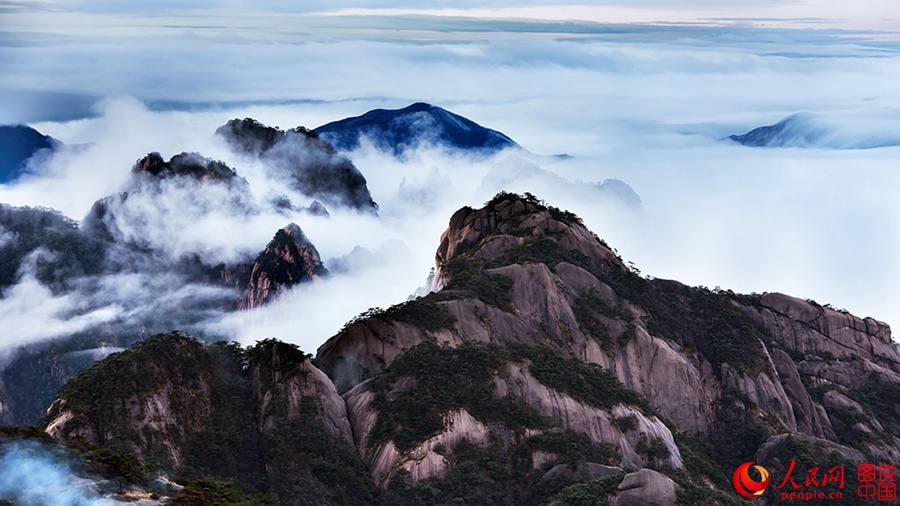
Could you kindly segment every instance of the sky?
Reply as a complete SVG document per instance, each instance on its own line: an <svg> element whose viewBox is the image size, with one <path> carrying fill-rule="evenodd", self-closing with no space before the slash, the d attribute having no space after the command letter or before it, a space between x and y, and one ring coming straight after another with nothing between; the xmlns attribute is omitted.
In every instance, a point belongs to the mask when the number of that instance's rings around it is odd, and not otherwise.
<svg viewBox="0 0 900 506"><path fill-rule="evenodd" d="M251 116L269 125L314 127L376 108L398 108L420 100L438 105L504 133L536 155L569 154L567 159L506 153L487 159L423 148L401 162L366 146L350 155L381 206L379 219L334 210L329 221L293 215L330 265L342 267L331 280L296 289L268 308L235 315L215 315L201 325L246 343L271 336L289 340L311 352L353 316L370 307L400 303L425 283L440 236L454 210L464 205L480 205L499 190L530 191L551 204L583 215L586 224L645 274L742 292L778 291L900 324L900 216L894 204L900 200L899 146L848 150L900 130L900 5L890 1L796 1L594 2L587 6L558 2L437 2L425 10L410 2L274 2L166 1L140 5L100 0L0 1L0 123L26 123L74 148L61 151L38 169L40 175L0 189L0 203L50 206L79 221L97 199L122 190L134 161L154 150L166 157L192 150L226 162L248 180L257 199L281 189L249 161L235 156L212 136L230 118ZM192 229L163 225L152 230L158 241L224 258L259 251L287 218L266 212L245 220L214 211ZM0 300L0 313L25 328L36 317L48 321L47 329L80 328L135 311L119 299L94 300L83 315L73 311L79 297L53 297L26 276ZM801 147L754 149L721 140L799 113L815 140ZM592 185L609 179L623 180L642 198L638 208L612 198L597 198ZM52 339L63 331L23 332L0 343ZM36 314L22 301L36 293L53 303Z"/></svg>

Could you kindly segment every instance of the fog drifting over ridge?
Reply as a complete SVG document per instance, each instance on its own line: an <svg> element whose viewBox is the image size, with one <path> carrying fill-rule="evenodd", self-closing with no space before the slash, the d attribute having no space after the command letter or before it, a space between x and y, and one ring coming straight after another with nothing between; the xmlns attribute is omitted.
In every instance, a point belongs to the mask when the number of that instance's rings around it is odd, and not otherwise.
<svg viewBox="0 0 900 506"><path fill-rule="evenodd" d="M183 150L222 160L247 179L258 200L281 189L265 178L257 166L233 154L212 133L231 118L251 116L268 125L313 127L377 107L399 108L422 99L504 133L533 153L574 155L569 159L529 158L506 152L487 160L423 148L401 162L365 146L350 155L380 206L380 219L330 209L331 220L266 213L238 224L212 221L213 246L250 252L264 247L276 230L295 218L328 265L341 258L350 267L333 279L292 291L273 306L208 322L211 328L245 342L272 336L301 344L310 353L349 318L371 306L399 303L426 280L439 239L452 213L462 205L480 205L498 190L530 191L555 206L577 212L590 228L646 274L741 292L779 291L844 308L858 315L900 323L900 217L893 204L900 197L899 148L836 150L839 147L752 149L720 139L779 121L796 112L826 114L846 131L868 135L875 119L895 118L900 108L898 46L880 34L831 30L784 30L750 26L723 27L549 24L512 20L344 16L250 20L212 27L215 17L196 25L181 22L199 17L143 20L141 29L124 35L107 17L92 18L106 24L102 36L55 27L39 18L30 33L4 24L0 58L13 71L0 82L0 95L14 104L0 112L2 122L24 121L69 145L86 145L61 151L43 169L47 174L0 189L0 202L60 208L66 215L81 220L95 200L119 190L134 162L152 150L167 159ZM573 190L573 184L623 180L641 196L642 208L600 203ZM534 165L564 179L549 184L538 172L521 178L484 177ZM215 230L235 230L234 239L213 235ZM43 111L38 103L61 104Z"/></svg>

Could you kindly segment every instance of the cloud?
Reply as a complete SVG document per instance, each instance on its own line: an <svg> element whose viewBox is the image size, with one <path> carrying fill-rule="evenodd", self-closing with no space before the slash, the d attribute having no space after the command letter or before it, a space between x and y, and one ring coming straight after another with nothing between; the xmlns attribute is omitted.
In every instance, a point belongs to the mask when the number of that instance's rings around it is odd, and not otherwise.
<svg viewBox="0 0 900 506"><path fill-rule="evenodd" d="M29 441L0 442L0 499L25 506L36 506L50 504L62 506L112 506L124 503L100 495L98 483L77 476L69 465L62 462L63 455L46 449L37 443Z"/></svg>
<svg viewBox="0 0 900 506"><path fill-rule="evenodd" d="M5 29L0 60L10 71L0 82L1 97L17 97L29 89L43 97L118 97L101 101L89 116L74 121L32 108L6 110L4 121L43 119L36 127L70 145L45 163L46 175L0 189L0 202L56 207L75 219L85 216L94 200L121 190L136 159L157 150L166 158L185 150L223 161L247 179L257 214L206 212L202 198L179 215L186 188L166 190L170 200L141 199L133 212L167 217L128 232L177 257L194 251L216 260L247 258L262 249L277 229L296 220L329 264L343 265L330 280L296 289L271 307L227 317L210 309L228 293L209 293L198 283L179 293L176 279L140 272L98 283L110 288L108 299L90 298L89 308L102 308L124 298L123 314L136 316L140 305L157 297L167 304L147 307L159 315L201 293L210 306L168 322L248 342L265 336L293 340L310 352L354 315L370 307L399 303L423 283L449 216L462 205L480 205L499 189L530 191L551 204L583 215L586 224L647 274L740 291L782 291L896 323L900 301L892 288L900 283L898 217L893 208L900 182L895 174L897 147L839 153L829 144L804 150L751 150L719 140L806 110L839 121L842 137L868 136L900 107L893 84L900 81L900 68L891 34L847 29L793 30L751 22L709 26L576 23L491 18L280 14L253 12L232 18L223 10L129 17L135 28L127 33L96 4L98 13L75 18L53 13L30 18L29 34ZM569 153L573 158L518 158L506 153L485 160L421 148L402 163L366 145L350 154L380 206L379 219L331 209L331 219L268 211L263 203L282 193L299 206L309 202L270 176L257 161L233 154L212 133L229 119L250 116L270 125L313 127L378 107L395 108L420 100L434 103L504 133L535 154ZM625 181L642 198L639 210L596 197L594 185L610 179Z"/></svg>
<svg viewBox="0 0 900 506"><path fill-rule="evenodd" d="M19 283L6 290L0 300L0 318L4 323L4 331L0 340L0 353L5 353L16 347L61 336L70 335L95 325L113 320L122 309L114 304L94 309L88 312L79 311L78 297L73 295L55 296L32 276L26 275Z"/></svg>

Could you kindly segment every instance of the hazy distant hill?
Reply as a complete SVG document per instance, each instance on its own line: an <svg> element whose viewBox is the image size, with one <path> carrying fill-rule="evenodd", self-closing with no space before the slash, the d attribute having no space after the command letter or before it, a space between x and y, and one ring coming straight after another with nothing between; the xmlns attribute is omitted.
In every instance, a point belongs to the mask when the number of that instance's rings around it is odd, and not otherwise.
<svg viewBox="0 0 900 506"><path fill-rule="evenodd" d="M26 172L26 161L41 150L53 150L58 143L52 138L42 134L36 130L24 125L17 125L13 126L0 126L0 184L11 182L17 179Z"/></svg>
<svg viewBox="0 0 900 506"><path fill-rule="evenodd" d="M516 146L515 142L502 133L482 126L468 119L440 107L424 103L416 103L404 108L395 110L376 109L359 116L332 122L316 128L315 132L341 150L349 151L357 148L362 140L366 139L379 149L401 156L408 150L424 145L467 150L472 150L489 153Z"/></svg>
<svg viewBox="0 0 900 506"><path fill-rule="evenodd" d="M727 138L744 146L778 148L785 147L835 149L871 149L895 146L900 146L900 132L895 118L858 118L851 115L822 115L807 113L798 113L790 116L775 124L759 127L739 135L732 135Z"/></svg>

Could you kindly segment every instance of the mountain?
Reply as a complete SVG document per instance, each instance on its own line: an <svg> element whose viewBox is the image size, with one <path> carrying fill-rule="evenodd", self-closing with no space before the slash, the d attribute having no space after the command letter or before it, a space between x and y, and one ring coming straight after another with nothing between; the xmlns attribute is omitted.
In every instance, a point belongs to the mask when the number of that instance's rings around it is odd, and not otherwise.
<svg viewBox="0 0 900 506"><path fill-rule="evenodd" d="M757 128L740 135L732 135L727 138L742 145L753 147L783 147L841 149L871 149L895 146L900 146L900 136L897 132L898 124L896 118L870 117L859 117L851 115L822 115L807 113L798 113L790 116L775 124Z"/></svg>
<svg viewBox="0 0 900 506"><path fill-rule="evenodd" d="M51 152L60 143L51 137L42 134L36 130L24 125L5 125L0 127L0 184L5 184L14 181L26 172L27 168L26 163L31 157L41 152Z"/></svg>
<svg viewBox="0 0 900 506"><path fill-rule="evenodd" d="M291 287L302 282L312 281L328 274L315 247L307 238L296 224L292 223L277 232L273 239L259 255L252 266L249 280L238 305L238 309L250 309L264 305Z"/></svg>
<svg viewBox="0 0 900 506"><path fill-rule="evenodd" d="M351 444L351 431L342 402L329 379L312 365L305 355L290 345L269 340L246 349L224 343L206 345L177 333L154 336L93 366L63 388L62 397L49 408L43 427L48 435L87 455L104 454L112 464L132 462L130 480L145 485L152 477L139 463L151 463L183 482L199 482L198 486L179 490L174 504L213 504L209 502L192 502L205 490L235 479L248 494L267 493L278 499L278 504L368 504L375 492Z"/></svg>
<svg viewBox="0 0 900 506"><path fill-rule="evenodd" d="M275 176L287 180L297 190L330 206L343 206L374 213L378 205L373 201L365 178L349 159L339 154L331 144L314 132L300 126L286 131L264 125L251 118L240 119L234 119L216 130L216 134L225 140L234 151L246 155L258 157Z"/></svg>
<svg viewBox="0 0 900 506"><path fill-rule="evenodd" d="M397 110L376 109L359 116L328 123L315 129L316 133L342 151L351 151L359 147L363 138L379 149L401 158L406 151L425 145L479 152L488 154L518 145L504 134L484 127L470 120L439 107L424 103L416 103Z"/></svg>
<svg viewBox="0 0 900 506"><path fill-rule="evenodd" d="M799 481L812 469L846 468L845 504L867 504L857 496L856 463L900 461L900 352L886 324L778 293L742 295L638 276L609 246L586 229L578 218L528 195L500 194L480 209L462 208L453 215L438 245L432 294L383 310L375 309L358 316L320 347L314 360L283 342L265 341L246 350L222 343L206 346L182 336L159 336L101 361L66 386L40 427L55 440L88 453L105 450L163 471L195 492L210 481L234 480L246 494L265 493L282 504L302 503L311 496L324 503L373 504L617 504L745 504L733 490L732 472L748 460L768 468L774 481L783 479L792 460ZM755 504L779 504L777 491L770 487Z"/></svg>
<svg viewBox="0 0 900 506"><path fill-rule="evenodd" d="M13 285L24 275L30 275L57 291L63 290L79 277L99 272L103 260L104 244L81 234L77 223L54 210L42 208L18 207L0 204L0 291Z"/></svg>
<svg viewBox="0 0 900 506"><path fill-rule="evenodd" d="M0 314L32 314L42 324L30 330L27 324L7 325L0 339L3 363L0 369L0 424L21 425L35 424L55 397L60 386L96 360L154 334L183 328L211 341L226 337L209 330L207 322L224 313L261 306L296 284L317 279L327 273L314 246L294 223L277 232L269 245L260 244L253 249L259 252L221 258L215 249L206 249L189 227L206 220L239 222L259 212L246 181L223 163L192 153L182 153L165 160L156 152L137 160L122 191L97 201L81 225L55 211L38 208L19 208L0 204Z"/></svg>
<svg viewBox="0 0 900 506"><path fill-rule="evenodd" d="M188 217L197 217L216 211L233 214L252 214L255 210L247 181L222 162L208 159L197 153L179 153L166 162L159 153L152 152L137 161L131 170L131 177L120 193L108 196L96 202L83 221L82 228L86 234L99 240L131 245L137 248L152 249L161 247L168 238L161 230Z"/></svg>

